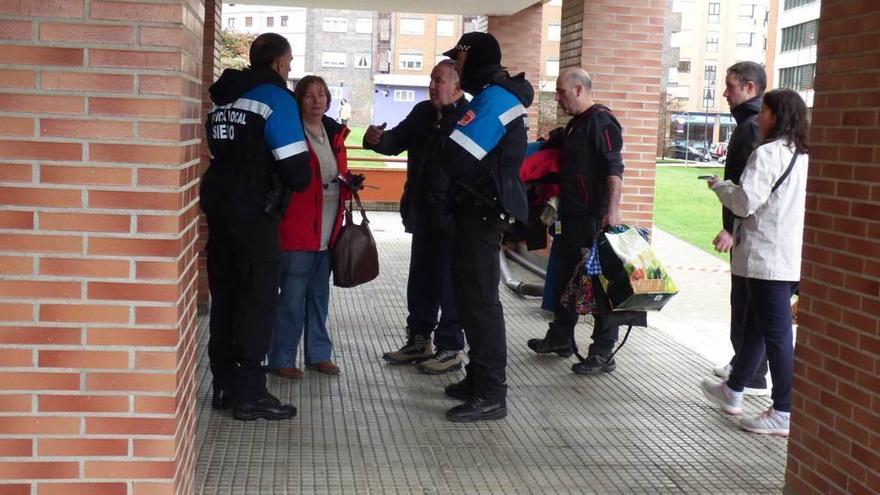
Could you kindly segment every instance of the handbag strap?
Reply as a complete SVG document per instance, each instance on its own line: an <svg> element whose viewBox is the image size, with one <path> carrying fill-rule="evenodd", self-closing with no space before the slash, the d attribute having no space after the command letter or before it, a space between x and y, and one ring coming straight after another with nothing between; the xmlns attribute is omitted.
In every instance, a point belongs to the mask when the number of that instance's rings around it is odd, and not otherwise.
<svg viewBox="0 0 880 495"><path fill-rule="evenodd" d="M366 213L365 209L362 204L359 194L355 191L352 192L354 201L355 201L360 212L362 217L362 223L369 223ZM351 205L351 199L348 204Z"/></svg>
<svg viewBox="0 0 880 495"><path fill-rule="evenodd" d="M788 177L792 170L794 166L799 155L799 154L796 150L787 168L782 175L777 181L772 188L770 194L773 194L781 185L784 180Z"/></svg>

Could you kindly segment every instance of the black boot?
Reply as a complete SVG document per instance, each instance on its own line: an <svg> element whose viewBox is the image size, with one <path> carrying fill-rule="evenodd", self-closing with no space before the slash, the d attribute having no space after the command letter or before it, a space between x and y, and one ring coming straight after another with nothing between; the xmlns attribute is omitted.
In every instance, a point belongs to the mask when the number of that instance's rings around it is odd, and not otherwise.
<svg viewBox="0 0 880 495"><path fill-rule="evenodd" d="M472 383L466 378L454 384L448 385L444 390L445 395L454 399L467 402L472 399L474 394L474 388Z"/></svg>
<svg viewBox="0 0 880 495"><path fill-rule="evenodd" d="M504 418L507 414L506 401L502 400L492 400L479 397L471 399L466 403L452 408L446 412L446 417L449 421L456 422L473 422L485 420L496 420Z"/></svg>
<svg viewBox="0 0 880 495"><path fill-rule="evenodd" d="M219 410L223 410L228 409L232 406L234 399L230 391L226 389L215 389L212 396L211 405L212 409Z"/></svg>
<svg viewBox="0 0 880 495"><path fill-rule="evenodd" d="M261 418L269 420L280 420L293 418L298 413L294 406L287 404L283 404L276 398L270 394L266 394L258 398L250 400L240 400L235 403L233 411L233 416L236 420L249 421L255 420Z"/></svg>
<svg viewBox="0 0 880 495"><path fill-rule="evenodd" d="M595 375L603 372L608 373L613 372L616 368L616 363L613 357L597 354L589 355L586 360L574 364L571 369L575 373L581 375Z"/></svg>
<svg viewBox="0 0 880 495"><path fill-rule="evenodd" d="M575 351L574 346L570 343L555 343L545 338L543 339L529 339L527 342L527 346L533 351L538 354L546 354L555 353L561 357L566 358L574 354Z"/></svg>

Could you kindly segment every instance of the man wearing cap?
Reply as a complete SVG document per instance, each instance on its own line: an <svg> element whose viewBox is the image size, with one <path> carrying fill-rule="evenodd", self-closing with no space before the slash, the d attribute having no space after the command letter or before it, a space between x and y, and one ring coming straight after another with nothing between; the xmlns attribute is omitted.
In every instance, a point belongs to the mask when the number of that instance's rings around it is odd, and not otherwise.
<svg viewBox="0 0 880 495"><path fill-rule="evenodd" d="M527 204L524 186L518 177L527 144L526 108L533 102L533 88L522 74L511 77L501 65L501 50L495 38L488 33L472 32L463 35L456 46L443 54L456 61L461 78L461 88L474 96L449 136L441 144L440 163L452 180L449 200L454 217L453 284L457 310L470 348L465 380L445 387L446 395L464 402L446 412L449 421L460 422L500 419L506 416L506 330L498 289L500 278L499 253L503 232L511 222L527 220Z"/></svg>

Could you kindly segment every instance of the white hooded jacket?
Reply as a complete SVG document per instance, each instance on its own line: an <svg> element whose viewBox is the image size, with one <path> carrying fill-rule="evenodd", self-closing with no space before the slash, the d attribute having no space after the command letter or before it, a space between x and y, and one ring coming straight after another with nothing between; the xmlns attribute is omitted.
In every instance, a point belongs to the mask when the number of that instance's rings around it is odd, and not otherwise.
<svg viewBox="0 0 880 495"><path fill-rule="evenodd" d="M734 275L755 279L781 281L800 281L805 208L806 188L808 172L808 155L799 154L790 174L771 195L771 189L784 173L792 159L795 149L793 145L781 139L761 145L751 154L738 185L730 181L718 181L713 188L721 203L737 216L734 225L734 246L732 250L731 271Z"/></svg>

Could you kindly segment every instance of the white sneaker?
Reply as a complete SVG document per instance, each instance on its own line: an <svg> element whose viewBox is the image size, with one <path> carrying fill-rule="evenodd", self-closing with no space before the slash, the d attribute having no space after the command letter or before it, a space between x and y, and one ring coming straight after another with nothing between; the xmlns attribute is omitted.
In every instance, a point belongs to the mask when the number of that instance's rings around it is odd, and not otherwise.
<svg viewBox="0 0 880 495"><path fill-rule="evenodd" d="M743 394L747 396L764 397L769 397L771 394L771 389L769 386L764 388L756 388L744 387Z"/></svg>
<svg viewBox="0 0 880 495"><path fill-rule="evenodd" d="M715 367L714 366L713 371L714 375L726 380L728 379L732 370L732 367L730 363L724 365Z"/></svg>
<svg viewBox="0 0 880 495"><path fill-rule="evenodd" d="M790 418L790 414L788 414L777 411L771 407L766 411L758 416L743 419L740 426L745 430L753 433L785 436L789 436Z"/></svg>
<svg viewBox="0 0 880 495"><path fill-rule="evenodd" d="M730 389L725 382L717 382L710 378L705 378L701 384L701 389L705 397L711 401L721 406L724 412L733 415L738 415L742 413L743 392L736 392Z"/></svg>

